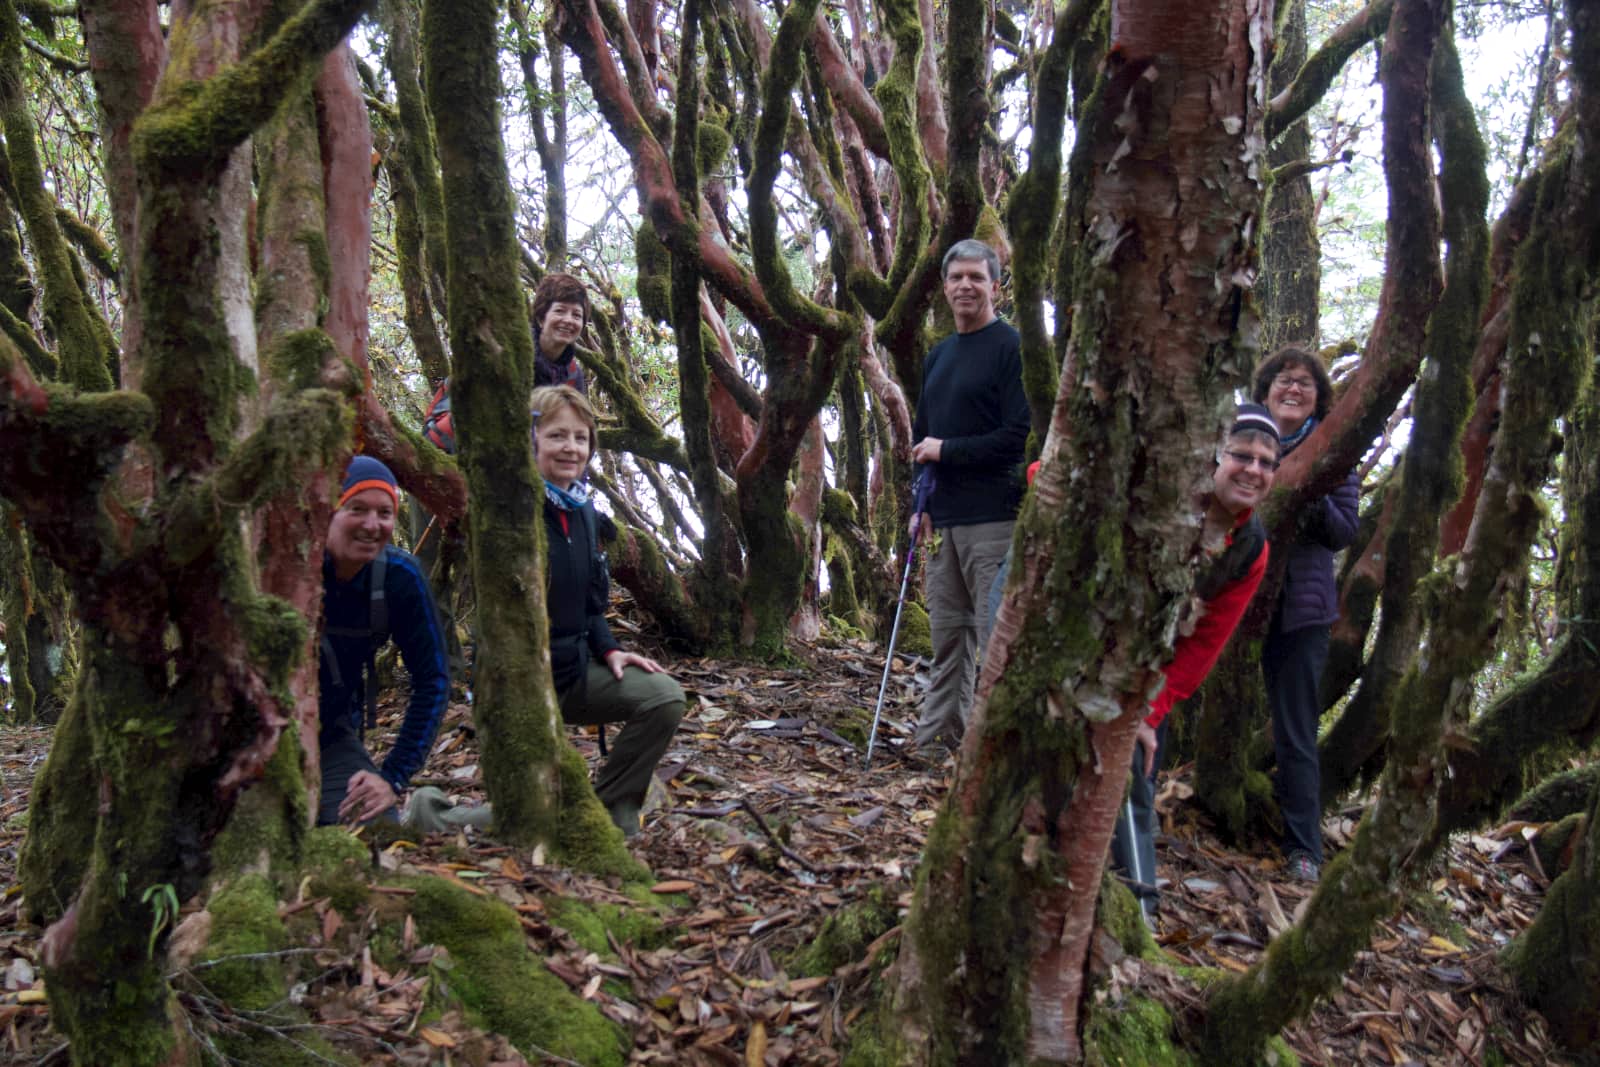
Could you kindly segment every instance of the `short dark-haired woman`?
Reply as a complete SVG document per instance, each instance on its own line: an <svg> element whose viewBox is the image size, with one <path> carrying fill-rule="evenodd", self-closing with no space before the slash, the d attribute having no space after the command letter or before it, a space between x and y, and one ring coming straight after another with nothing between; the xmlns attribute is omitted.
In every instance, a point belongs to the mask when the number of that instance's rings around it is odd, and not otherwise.
<svg viewBox="0 0 1600 1067"><path fill-rule="evenodd" d="M583 283L571 274L557 272L546 275L536 287L532 309L532 329L536 345L534 386L569 385L581 393L586 393L585 377L576 357L576 343L586 325L589 309L589 299Z"/></svg>
<svg viewBox="0 0 1600 1067"><path fill-rule="evenodd" d="M1320 773L1316 740L1321 709L1319 686L1328 653L1331 625L1339 616L1333 554L1353 541L1358 523L1359 479L1353 471L1344 483L1326 495L1311 502L1297 520L1288 546L1273 545L1275 554L1285 550L1288 562L1261 660L1271 708L1277 765L1275 790L1284 822L1283 849L1291 877L1316 882L1322 864ZM1309 437L1332 403L1332 383L1319 357L1300 348L1284 347L1263 362L1254 375L1252 398L1268 407L1279 427L1285 457Z"/></svg>

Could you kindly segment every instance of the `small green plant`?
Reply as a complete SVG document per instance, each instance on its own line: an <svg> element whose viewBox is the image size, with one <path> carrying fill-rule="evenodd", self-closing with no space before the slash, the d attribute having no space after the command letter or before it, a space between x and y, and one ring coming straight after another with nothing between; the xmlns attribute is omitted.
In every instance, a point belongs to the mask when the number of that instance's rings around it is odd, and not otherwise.
<svg viewBox="0 0 1600 1067"><path fill-rule="evenodd" d="M174 924L180 908L180 904L174 886L169 883L149 886L141 896L141 902L149 905L155 911L147 947L147 958L153 958L154 949L157 939L164 928Z"/></svg>

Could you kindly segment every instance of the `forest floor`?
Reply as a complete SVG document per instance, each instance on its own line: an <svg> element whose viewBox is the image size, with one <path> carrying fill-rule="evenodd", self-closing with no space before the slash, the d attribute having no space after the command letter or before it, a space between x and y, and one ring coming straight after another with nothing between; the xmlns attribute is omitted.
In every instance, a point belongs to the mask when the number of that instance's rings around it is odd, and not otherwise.
<svg viewBox="0 0 1600 1067"><path fill-rule="evenodd" d="M953 761L929 769L896 758L915 714L916 662L897 660L879 752L869 770L845 733L855 733L876 696L882 660L869 642L804 649L808 665L776 670L713 660L667 660L690 695L689 714L658 772L664 791L632 848L656 877L666 924L649 945L582 939L551 920L549 902L562 897L632 906L613 884L553 867L469 833L398 842L375 856L381 869L432 873L514 905L529 943L550 971L634 1037L629 1062L744 1066L837 1064L877 974L867 961L891 955L899 931L891 910L871 948L829 973L802 977L797 956L814 943L825 919L875 892L905 913L925 833L948 787ZM1307 1064L1458 1064L1558 1062L1542 1019L1517 1001L1495 955L1537 912L1547 881L1514 825L1458 839L1407 908L1383 923L1336 993L1284 1037ZM533 1051L526 1061L501 1037L478 1030L459 1013L427 1013L431 946L407 943L411 963L389 972L374 963L362 933L371 928L361 914L340 915L325 899L304 899L305 886L280 904L280 913L310 910L320 917L305 948L315 950L295 1000L333 1045L363 1063L500 1065L573 1062ZM1157 940L1179 964L1243 972L1305 904L1310 887L1287 880L1274 850L1223 848L1186 799L1187 767L1165 777L1160 872L1167 882ZM31 781L50 743L44 729L0 728L0 977L0 1063L65 1063L37 975L38 930L21 924L15 875ZM482 801L469 706L452 705L422 779L468 802ZM1125 959L1112 968L1109 997L1139 992L1165 1002L1180 1022L1201 1003L1195 984L1166 967ZM185 998L202 1031L240 1025L214 1004ZM1330 851L1343 846L1353 832L1353 815L1324 823ZM400 707L390 696L376 738L397 726ZM574 737L591 761L597 758L592 732Z"/></svg>

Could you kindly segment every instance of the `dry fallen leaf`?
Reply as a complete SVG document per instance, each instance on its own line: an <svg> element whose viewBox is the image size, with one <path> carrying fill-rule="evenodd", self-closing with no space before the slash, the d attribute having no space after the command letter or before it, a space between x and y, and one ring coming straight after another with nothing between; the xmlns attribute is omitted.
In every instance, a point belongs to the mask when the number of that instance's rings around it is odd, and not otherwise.
<svg viewBox="0 0 1600 1067"><path fill-rule="evenodd" d="M767 1035L765 1026L763 1022L757 1020L752 1027L746 1044L745 1055L746 1067L764 1067L767 1044Z"/></svg>
<svg viewBox="0 0 1600 1067"><path fill-rule="evenodd" d="M427 1027L422 1027L418 1032L418 1036L432 1047L448 1049L457 1047L457 1040L448 1033Z"/></svg>

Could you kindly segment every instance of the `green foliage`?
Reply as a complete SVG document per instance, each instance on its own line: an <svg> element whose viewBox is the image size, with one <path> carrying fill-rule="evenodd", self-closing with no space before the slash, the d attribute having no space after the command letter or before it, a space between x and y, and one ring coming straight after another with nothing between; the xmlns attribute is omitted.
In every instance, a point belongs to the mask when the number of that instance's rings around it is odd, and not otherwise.
<svg viewBox="0 0 1600 1067"><path fill-rule="evenodd" d="M371 859L367 846L340 826L314 828L306 835L304 867L310 878L307 890L316 896L327 896L334 908L344 914L351 914L370 900Z"/></svg>
<svg viewBox="0 0 1600 1067"><path fill-rule="evenodd" d="M148 886L140 897L140 902L149 906L153 914L146 952L147 958L153 959L156 941L164 929L173 924L180 908L175 888L170 883Z"/></svg>

